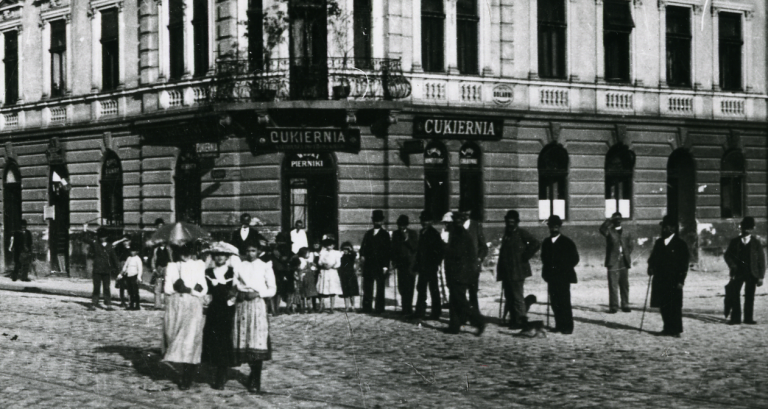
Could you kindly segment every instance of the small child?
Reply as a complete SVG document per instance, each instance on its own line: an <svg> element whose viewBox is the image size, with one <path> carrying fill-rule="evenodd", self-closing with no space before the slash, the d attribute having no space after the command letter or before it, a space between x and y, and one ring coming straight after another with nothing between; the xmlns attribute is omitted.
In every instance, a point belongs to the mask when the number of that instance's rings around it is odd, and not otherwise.
<svg viewBox="0 0 768 409"><path fill-rule="evenodd" d="M344 253L341 259L341 265L338 270L339 276L341 281L342 295L345 305L345 312L354 311L355 307L355 297L359 295L359 286L356 271L355 262L357 255L351 243L349 242L344 242L341 247L341 249Z"/></svg>
<svg viewBox="0 0 768 409"><path fill-rule="evenodd" d="M130 251L130 256L126 259L121 272L118 276L118 279L124 279L127 287L130 302L127 310L140 310L139 285L142 281L143 264L141 259L138 254L140 250L137 246L131 246Z"/></svg>
<svg viewBox="0 0 768 409"><path fill-rule="evenodd" d="M317 296L315 266L310 260L310 256L307 247L302 247L292 261L292 268L295 269L298 296L300 297L300 305L302 313L308 313L310 310L307 300L311 298L315 299Z"/></svg>

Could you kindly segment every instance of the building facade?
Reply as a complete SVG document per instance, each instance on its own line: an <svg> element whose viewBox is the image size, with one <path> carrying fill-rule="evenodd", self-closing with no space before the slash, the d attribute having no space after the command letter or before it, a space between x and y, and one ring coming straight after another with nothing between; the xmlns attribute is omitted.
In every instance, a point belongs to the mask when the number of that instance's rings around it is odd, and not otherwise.
<svg viewBox="0 0 768 409"><path fill-rule="evenodd" d="M506 209L519 209L524 225L544 236L541 220L559 214L591 263L599 265L603 242L596 229L608 214L620 210L640 239L637 246L649 249L663 214L675 214L696 259L719 255L745 215L755 216L762 232L766 221L766 10L763 1L677 0L334 0L47 0L31 2L0 1L0 102L0 135L2 139L4 250L22 217L37 234L39 259L50 260L52 270L83 270L78 234L83 224L111 226L115 231L148 232L154 219L194 221L215 232L231 231L242 212L254 214L272 234L303 219L314 239L331 232L358 245L373 209L384 209L391 224L402 213L414 220L425 207L437 214L463 207L484 223L488 240L499 239Z"/></svg>

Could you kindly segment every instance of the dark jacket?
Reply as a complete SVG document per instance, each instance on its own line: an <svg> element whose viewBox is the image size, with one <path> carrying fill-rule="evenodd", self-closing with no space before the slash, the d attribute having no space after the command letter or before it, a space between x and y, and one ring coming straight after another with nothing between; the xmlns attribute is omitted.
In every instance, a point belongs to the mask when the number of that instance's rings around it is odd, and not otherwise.
<svg viewBox="0 0 768 409"><path fill-rule="evenodd" d="M418 247L416 253L416 260L414 268L414 272L423 273L430 271L435 271L443 260L445 253L445 245L439 233L434 227L430 226L422 230L419 238Z"/></svg>
<svg viewBox="0 0 768 409"><path fill-rule="evenodd" d="M19 230L14 233L14 241L12 251L17 255L23 253L28 253L32 251L33 245L33 240L32 233L28 230Z"/></svg>
<svg viewBox="0 0 768 409"><path fill-rule="evenodd" d="M519 281L531 276L532 274L529 261L540 248L540 242L537 240L525 230L519 228L508 234L506 233L502 240L497 268L497 281L501 281L505 279L509 279L513 281Z"/></svg>
<svg viewBox="0 0 768 409"><path fill-rule="evenodd" d="M750 241L746 246L749 260L745 260L740 257L740 247L742 246L741 237L737 237L731 240L724 256L726 262L729 268L731 277L734 277L745 274L747 279L758 280L765 278L766 260L761 241L754 235L752 235Z"/></svg>
<svg viewBox="0 0 768 409"><path fill-rule="evenodd" d="M363 266L363 276L374 277L381 273L383 268L388 268L390 263L391 255L391 246L389 233L386 229L382 228L374 237L374 229L367 231L363 238L359 252L361 259L364 259Z"/></svg>
<svg viewBox="0 0 768 409"><path fill-rule="evenodd" d="M648 271L649 275L653 275L651 301L651 307L660 307L673 297L680 291L677 287L680 284L684 284L689 266L689 253L687 244L676 233L667 246L663 238L659 238L655 243L650 257L648 261Z"/></svg>
<svg viewBox="0 0 768 409"><path fill-rule="evenodd" d="M475 268L477 273L481 272L482 265L482 261L487 257L488 249L481 225L476 220L470 220L469 226L466 230L470 236L473 247L477 256Z"/></svg>
<svg viewBox="0 0 768 409"><path fill-rule="evenodd" d="M119 272L120 264L116 254L111 244L108 243L104 246L98 241L85 237L82 239L90 244L92 249L93 263L93 274L100 274L107 275L105 274L115 275Z"/></svg>
<svg viewBox="0 0 768 409"><path fill-rule="evenodd" d="M249 227L249 233L244 241L240 233L241 231L241 227L232 232L231 237L229 243L233 245L238 248L240 254L245 254L246 246L248 244L258 244L259 240L264 238L256 229Z"/></svg>
<svg viewBox="0 0 768 409"><path fill-rule="evenodd" d="M405 234L398 229L393 232L391 242L392 262L394 267L406 271L411 271L415 262L416 253L418 245L418 237L415 231L411 229L406 229Z"/></svg>
<svg viewBox="0 0 768 409"><path fill-rule="evenodd" d="M599 229L600 233L606 238L606 252L605 265L609 270L614 269L620 269L625 267L630 268L632 262L631 257L631 253L633 249L633 242L631 234L624 228L618 230L613 227L610 218L602 224Z"/></svg>
<svg viewBox="0 0 768 409"><path fill-rule="evenodd" d="M542 271L542 277L547 283L560 282L577 283L577 276L574 268L578 263L580 259L575 243L571 239L561 234L553 244L551 236L544 240L541 247L541 259L543 264Z"/></svg>
<svg viewBox="0 0 768 409"><path fill-rule="evenodd" d="M469 285L475 283L478 277L475 268L477 256L471 241L471 237L466 230L461 226L454 226L449 235L449 241L446 249L445 262L445 275L449 285L457 283Z"/></svg>

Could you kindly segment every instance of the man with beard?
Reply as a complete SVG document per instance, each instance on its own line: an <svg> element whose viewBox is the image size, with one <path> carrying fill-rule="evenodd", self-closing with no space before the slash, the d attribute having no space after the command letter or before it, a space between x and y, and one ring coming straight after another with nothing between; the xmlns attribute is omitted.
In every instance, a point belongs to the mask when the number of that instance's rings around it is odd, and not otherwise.
<svg viewBox="0 0 768 409"><path fill-rule="evenodd" d="M441 300L438 279L438 270L445 253L445 244L441 238L440 234L433 226L433 216L430 211L426 210L421 212L420 218L422 229L419 236L419 240L416 253L416 259L414 269L414 274L418 275L417 290L418 293L415 311L413 319L419 320L423 318L426 310L427 288L429 289L432 305L430 319L435 320L439 319L441 312Z"/></svg>
<svg viewBox="0 0 768 409"><path fill-rule="evenodd" d="M398 217L397 224L398 229L392 233L392 259L393 267L397 269L398 290L400 293L402 301L402 314L407 315L412 314L413 296L416 278L414 274L413 270L418 242L418 238L415 231L408 228L409 224L409 219L407 215L402 215Z"/></svg>
<svg viewBox="0 0 768 409"><path fill-rule="evenodd" d="M572 334L574 325L571 301L570 285L578 282L574 267L579 263L579 256L576 246L572 240L560 233L562 221L558 215L551 215L547 223L551 235L544 240L541 248L542 272L542 277L547 284L550 301L554 315L555 327L553 331L565 334Z"/></svg>
<svg viewBox="0 0 768 409"><path fill-rule="evenodd" d="M382 313L385 309L385 299L384 284L391 257L391 249L390 236L387 230L382 227L385 218L382 210L373 210L372 217L373 228L364 235L361 245L359 254L363 272L363 293L362 312L367 313L372 312L373 296L373 291L374 283L376 284L375 313Z"/></svg>
<svg viewBox="0 0 768 409"><path fill-rule="evenodd" d="M512 311L512 317L509 325L510 329L526 329L527 320L527 309L524 297L524 280L532 275L529 261L540 248L540 242L525 230L519 228L518 225L520 220L518 211L511 210L505 215L506 229L501 244L497 268L497 281L501 281L506 295L507 307Z"/></svg>
<svg viewBox="0 0 768 409"><path fill-rule="evenodd" d="M651 299L651 307L659 308L664 325L663 330L659 335L677 337L683 332L682 314L683 300L683 288L689 266L689 253L687 244L677 235L678 224L676 219L669 215L665 215L661 223L662 237L656 240L650 257L648 261L648 274L653 276Z"/></svg>
<svg viewBox="0 0 768 409"><path fill-rule="evenodd" d="M470 236L464 228L462 218L456 218L450 227L448 243L445 260L445 271L450 293L450 323L445 332L449 334L458 334L462 325L468 320L477 330L476 335L480 336L485 328L484 320L478 309L473 308L467 298L467 293L476 276L475 267L477 257Z"/></svg>

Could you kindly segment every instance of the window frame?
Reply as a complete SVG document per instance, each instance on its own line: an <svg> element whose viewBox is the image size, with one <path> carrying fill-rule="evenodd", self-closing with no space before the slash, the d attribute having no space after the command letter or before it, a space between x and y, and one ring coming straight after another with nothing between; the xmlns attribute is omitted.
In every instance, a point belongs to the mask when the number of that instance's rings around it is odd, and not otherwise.
<svg viewBox="0 0 768 409"><path fill-rule="evenodd" d="M204 76L210 71L209 40L210 33L209 20L210 11L208 7L208 0L192 0L193 4L193 16L192 20L193 32L193 55L194 59L193 76L197 77Z"/></svg>
<svg viewBox="0 0 768 409"><path fill-rule="evenodd" d="M353 21L353 50L356 68L364 69L368 69L372 68L372 60L373 56L372 51L372 7L371 0L354 0Z"/></svg>
<svg viewBox="0 0 768 409"><path fill-rule="evenodd" d="M605 0L603 7L603 18L604 78L606 82L623 83L630 83L632 78L632 69L631 58L632 54L631 45L632 45L631 36L635 26L632 16L632 6L628 0ZM611 18L611 9L617 13L621 8L625 9L628 14L614 16L615 20Z"/></svg>
<svg viewBox="0 0 768 409"><path fill-rule="evenodd" d="M67 50L66 23L65 19L50 20L50 50L49 48L51 69L50 74L50 97L60 97L66 95L67 83ZM57 42L57 35L61 35ZM57 85L56 81L57 77L59 80Z"/></svg>
<svg viewBox="0 0 768 409"><path fill-rule="evenodd" d="M692 11L691 7L667 5L665 15L665 31L666 53L665 57L666 73L666 79L667 85L671 87L688 88L692 88L692 53L693 55ZM686 15L687 33L683 32L673 32L669 27L679 27L670 23L671 18L680 17L685 13ZM672 61L684 62L685 66L679 70L685 78L677 78L676 71L676 65Z"/></svg>
<svg viewBox="0 0 768 409"><path fill-rule="evenodd" d="M457 67L460 73L464 75L479 75L479 21L478 2L475 0L457 0L456 30L457 60ZM461 7L463 3L471 3L465 7Z"/></svg>
<svg viewBox="0 0 768 409"><path fill-rule="evenodd" d="M119 10L116 6L100 10L101 16L101 37L100 41L102 49L101 58L102 56L102 91L109 91L117 89L120 85L119 68L120 63L119 44ZM107 16L114 15L114 33L110 32L106 22Z"/></svg>
<svg viewBox="0 0 768 409"><path fill-rule="evenodd" d="M743 72L744 66L744 16L742 12L736 11L720 11L717 13L718 23L718 61L719 75L718 84L721 90L726 91L742 91L744 78ZM735 32L739 35L728 36L724 35L723 22L731 19L738 22ZM736 46L738 46L738 59L734 57ZM738 64L738 68L730 64ZM731 72L735 73L735 76L730 76Z"/></svg>
<svg viewBox="0 0 768 409"><path fill-rule="evenodd" d="M121 227L124 225L123 181L123 170L121 161L117 153L111 150L107 150L102 161L102 171L100 176L101 214L102 225ZM118 172L115 176L106 174L109 165L108 161L116 161L116 166Z"/></svg>
<svg viewBox="0 0 768 409"><path fill-rule="evenodd" d="M619 211L620 207L620 200L629 200L629 211L627 215L622 214L622 216L630 220L633 216L634 210L634 188L633 184L634 180L635 154L629 147L623 144L616 144L608 150L605 156L605 186L606 216L609 217L608 212L608 201L615 201L613 208ZM618 166L613 166L616 162L614 161L618 161Z"/></svg>
<svg viewBox="0 0 768 409"><path fill-rule="evenodd" d="M720 185L720 202L721 218L740 218L746 215L746 189L747 161L741 149L731 149L724 154L721 160ZM734 202L738 202L739 207L735 210ZM730 212L725 211L730 208Z"/></svg>
<svg viewBox="0 0 768 409"><path fill-rule="evenodd" d="M538 186L539 214L540 220L545 220L555 212L555 200L563 200L564 204L563 209L563 214L559 216L564 220L567 220L569 213L569 196L568 187L570 164L570 157L565 147L558 143L550 143L543 148L538 157L537 169L538 171ZM541 201L549 201L549 210L546 218L541 218Z"/></svg>
<svg viewBox="0 0 768 409"><path fill-rule="evenodd" d="M538 74L540 78L553 79L567 79L567 11L566 0L538 0L537 5L537 33L538 55ZM552 4L558 4L562 6L561 15L551 19L546 19L542 17L546 13L542 13L542 9L552 9ZM553 39L558 40L556 45L552 47ZM546 58L554 55L556 62L552 63L553 58Z"/></svg>
<svg viewBox="0 0 768 409"><path fill-rule="evenodd" d="M184 20L184 0L168 0L168 52L169 64L168 81L176 81L182 79L185 73Z"/></svg>
<svg viewBox="0 0 768 409"><path fill-rule="evenodd" d="M16 29L3 31L3 41L4 53L3 57L4 69L4 105L15 105L18 101L20 96L19 83L19 53L18 43L19 31ZM9 50L13 50L12 56ZM9 47L10 42L13 46Z"/></svg>
<svg viewBox="0 0 768 409"><path fill-rule="evenodd" d="M422 46L422 68L424 72L444 73L446 71L445 62L445 21L446 17L443 5L442 0L413 0L422 2L421 14ZM424 7L430 3L434 6L439 5L439 11L437 7Z"/></svg>

